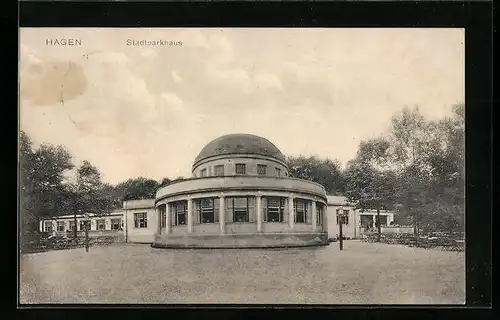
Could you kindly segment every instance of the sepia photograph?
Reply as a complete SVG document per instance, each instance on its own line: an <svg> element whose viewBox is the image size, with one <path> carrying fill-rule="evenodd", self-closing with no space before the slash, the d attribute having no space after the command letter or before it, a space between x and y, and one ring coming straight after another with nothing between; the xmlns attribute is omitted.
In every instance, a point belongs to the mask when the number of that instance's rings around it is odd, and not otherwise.
<svg viewBox="0 0 500 320"><path fill-rule="evenodd" d="M19 28L19 304L187 304L465 305L465 28Z"/></svg>

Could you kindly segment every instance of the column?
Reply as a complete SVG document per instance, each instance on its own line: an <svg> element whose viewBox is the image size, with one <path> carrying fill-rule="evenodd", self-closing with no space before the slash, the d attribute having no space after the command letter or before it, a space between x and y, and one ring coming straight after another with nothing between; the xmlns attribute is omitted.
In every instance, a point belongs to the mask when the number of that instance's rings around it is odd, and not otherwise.
<svg viewBox="0 0 500 320"><path fill-rule="evenodd" d="M262 213L261 198L262 200L261 192L258 192L256 198L256 205L257 223L257 232L261 232L262 230Z"/></svg>
<svg viewBox="0 0 500 320"><path fill-rule="evenodd" d="M223 234L225 233L225 219L224 221L225 215L225 198L223 193L221 193L219 200L219 217L220 233Z"/></svg>
<svg viewBox="0 0 500 320"><path fill-rule="evenodd" d="M161 213L160 206L157 206L155 209L158 219L157 232L158 235L161 235Z"/></svg>
<svg viewBox="0 0 500 320"><path fill-rule="evenodd" d="M187 229L188 227L188 233L192 233L193 229L193 214L192 210L193 204L193 200L190 198L188 198L187 213L187 220L188 224Z"/></svg>
<svg viewBox="0 0 500 320"><path fill-rule="evenodd" d="M354 239L357 239L357 210L353 208L352 210L353 216L353 227L354 235Z"/></svg>
<svg viewBox="0 0 500 320"><path fill-rule="evenodd" d="M313 198L311 206L312 216L312 230L315 231L316 231L316 223L317 215L316 200L314 199Z"/></svg>
<svg viewBox="0 0 500 320"><path fill-rule="evenodd" d="M293 197L291 196L289 196L288 200L289 218L289 223L290 229L294 229L294 214Z"/></svg>
<svg viewBox="0 0 500 320"><path fill-rule="evenodd" d="M171 233L171 220L172 222L171 213L170 207L171 207L169 203L165 203L166 217L166 225L165 223L166 232L164 233L169 234Z"/></svg>

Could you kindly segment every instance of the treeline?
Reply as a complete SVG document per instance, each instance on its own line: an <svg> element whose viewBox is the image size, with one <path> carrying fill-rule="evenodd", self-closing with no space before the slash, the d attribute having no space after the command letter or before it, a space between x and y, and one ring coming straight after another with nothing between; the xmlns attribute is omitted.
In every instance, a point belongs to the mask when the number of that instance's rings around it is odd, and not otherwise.
<svg viewBox="0 0 500 320"><path fill-rule="evenodd" d="M343 170L338 160L299 156L287 158L291 177L306 179L322 184L330 195L344 195L360 209L396 209L398 222L415 225L428 230L434 229L450 231L462 230L464 221L464 152L464 105L458 105L453 108L453 116L436 121L425 120L418 108L406 108L392 117L392 125L389 131L374 139L361 142L356 156ZM157 188L182 179L182 176L175 179L164 178L159 181L142 177L132 179L113 185L103 182L99 170L88 161L84 161L77 167L73 162L72 156L64 147L42 144L36 149L27 135L21 131L20 140L20 204L22 233L36 230L38 221L44 217L87 212L105 214L121 207L124 200L153 198Z"/></svg>
<svg viewBox="0 0 500 320"><path fill-rule="evenodd" d="M343 175L345 183L345 195L361 209L393 209L398 213L397 218L399 223L411 225L426 232L435 231L460 232L464 231L465 204L465 105L454 105L452 116L434 121L426 119L421 113L418 107L406 108L392 117L390 129L379 137L360 143L356 158L348 163Z"/></svg>
<svg viewBox="0 0 500 320"><path fill-rule="evenodd" d="M407 107L392 117L390 128L380 136L360 143L356 157L347 163L346 168L342 170L339 161L312 157L288 157L291 176L311 180L322 184L330 195L344 195L361 210L371 209L380 210L394 210L397 214L395 218L397 223L414 226L416 231L420 229L426 232L436 231L459 232L464 231L465 205L465 108L463 103L452 107L452 115L439 120L430 120L425 118L417 107L411 108Z"/></svg>
<svg viewBox="0 0 500 320"><path fill-rule="evenodd" d="M20 152L19 156L20 168L20 208L22 233L26 234L37 230L38 221L45 217L90 212L103 215L121 208L123 200L153 198L157 188L182 179L182 176L175 179L164 178L159 181L142 177L132 179L113 185L103 182L99 169L88 161L84 161L78 166L74 165L72 156L66 148L45 143L36 148L27 134L21 130L20 137Z"/></svg>

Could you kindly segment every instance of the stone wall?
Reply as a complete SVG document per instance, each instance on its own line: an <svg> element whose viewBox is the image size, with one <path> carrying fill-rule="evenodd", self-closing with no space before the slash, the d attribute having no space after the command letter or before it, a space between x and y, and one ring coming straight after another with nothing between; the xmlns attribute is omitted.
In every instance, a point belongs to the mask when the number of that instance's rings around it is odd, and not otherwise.
<svg viewBox="0 0 500 320"><path fill-rule="evenodd" d="M171 236L156 236L155 241L151 246L158 248L269 248L292 247L320 246L329 244L326 233L310 233L306 234L296 233L280 233L275 234L250 234L228 235L187 235L175 237Z"/></svg>

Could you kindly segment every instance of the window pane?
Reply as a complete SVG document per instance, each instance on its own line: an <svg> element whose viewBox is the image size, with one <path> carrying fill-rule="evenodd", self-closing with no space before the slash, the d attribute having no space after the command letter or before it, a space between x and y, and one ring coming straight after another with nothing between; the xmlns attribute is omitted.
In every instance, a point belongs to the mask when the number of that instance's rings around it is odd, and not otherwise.
<svg viewBox="0 0 500 320"><path fill-rule="evenodd" d="M267 199L268 207L269 208L278 208L280 204L280 199L278 198L269 198Z"/></svg>
<svg viewBox="0 0 500 320"><path fill-rule="evenodd" d="M323 209L324 209L322 204L317 204L317 209L316 224L319 226L323 224Z"/></svg>
<svg viewBox="0 0 500 320"><path fill-rule="evenodd" d="M248 222L248 213L246 209L244 210L235 210L235 222Z"/></svg>
<svg viewBox="0 0 500 320"><path fill-rule="evenodd" d="M98 220L97 223L97 230L105 230L105 220Z"/></svg>
<svg viewBox="0 0 500 320"><path fill-rule="evenodd" d="M228 209L232 210L232 217L233 217L232 221L237 222L249 222L249 214L248 210L250 205L249 200L250 199L241 197L239 198L232 198L230 199L231 207ZM255 207L254 203L252 203L253 208Z"/></svg>
<svg viewBox="0 0 500 320"><path fill-rule="evenodd" d="M294 204L295 206L295 222L298 223L306 223L306 217L307 211L306 206L306 202L305 200L297 199Z"/></svg>
<svg viewBox="0 0 500 320"><path fill-rule="evenodd" d="M57 222L57 231L61 231L59 232L65 231L65 226L64 222Z"/></svg>
<svg viewBox="0 0 500 320"><path fill-rule="evenodd" d="M244 164L236 164L236 174L246 174L246 165Z"/></svg>
<svg viewBox="0 0 500 320"><path fill-rule="evenodd" d="M266 175L267 167L266 165L259 165L261 164L257 165L257 171L258 175Z"/></svg>
<svg viewBox="0 0 500 320"><path fill-rule="evenodd" d="M246 210L247 204L247 198L234 198L234 207L237 208L245 208Z"/></svg>
<svg viewBox="0 0 500 320"><path fill-rule="evenodd" d="M180 212L177 216L177 224L180 225L185 225L186 223L186 219L185 214L181 213Z"/></svg>
<svg viewBox="0 0 500 320"><path fill-rule="evenodd" d="M211 223L215 222L214 209L214 205L216 201L212 198L204 198L206 199L201 199L197 201L199 209L198 208L197 215L200 219L201 223Z"/></svg>
<svg viewBox="0 0 500 320"><path fill-rule="evenodd" d="M147 213L136 213L134 219L135 217L135 227L138 228L147 228Z"/></svg>
<svg viewBox="0 0 500 320"><path fill-rule="evenodd" d="M179 202L175 202L172 204L173 218L173 224L176 225L184 225L186 224L187 206L187 201L177 201Z"/></svg>
<svg viewBox="0 0 500 320"><path fill-rule="evenodd" d="M266 206L268 206L264 208L264 213L265 220L263 221L272 222L283 222L284 218L285 200L284 198L272 197L268 197L270 198L266 198Z"/></svg>
<svg viewBox="0 0 500 320"><path fill-rule="evenodd" d="M209 208L213 209L213 199L202 199L201 201L201 205L202 209Z"/></svg>
<svg viewBox="0 0 500 320"><path fill-rule="evenodd" d="M218 165L214 167L215 175L218 176L223 176L224 174L224 166L222 165Z"/></svg>

